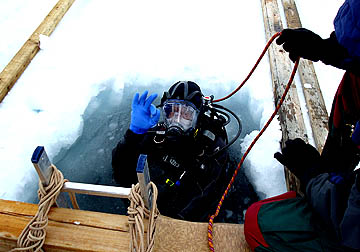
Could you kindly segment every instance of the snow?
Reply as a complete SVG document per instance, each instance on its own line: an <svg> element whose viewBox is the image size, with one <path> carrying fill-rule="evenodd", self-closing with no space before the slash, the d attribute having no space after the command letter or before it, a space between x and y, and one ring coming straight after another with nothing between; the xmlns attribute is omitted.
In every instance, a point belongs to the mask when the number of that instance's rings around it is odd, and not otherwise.
<svg viewBox="0 0 360 252"><path fill-rule="evenodd" d="M115 133L120 124L110 119L117 113L129 113L129 97L146 89L159 94L177 80L192 80L199 83L206 95L214 94L217 99L231 92L245 77L266 45L261 7L261 1L242 1L234 0L218 1L176 1L156 0L152 1L76 0L73 5L50 37L42 36L40 40L41 50L0 105L0 165L0 198L23 201L29 201L29 191L35 191L37 178L29 158L37 145L44 145L51 160L79 140L86 130L84 126L87 117L102 112L108 122L106 137L113 146L119 139ZM274 108L268 60L265 56L254 74L242 90L223 106L230 106L241 117L244 129L241 139L234 146L244 151L270 116ZM0 42L0 69L3 68L30 35L57 1L42 0L35 3L23 0L3 0L0 4L0 29L5 35ZM283 168L272 156L278 150L281 136L279 122L275 119L245 160L246 173L261 199L286 192ZM333 29L332 22L337 10L343 1L335 0L324 0L314 1L306 0L297 2L303 27L313 30L325 39ZM344 71L318 63L314 63L328 111L330 111L333 96ZM116 108L112 114L106 114L101 106L105 101L98 99L99 95L107 91L111 92L105 100L109 110ZM98 147L94 147L96 155L102 156L110 152L111 146L101 146L100 142ZM74 176L80 171L71 171Z"/></svg>
<svg viewBox="0 0 360 252"><path fill-rule="evenodd" d="M17 52L38 26L56 3L58 0L46 0L28 1L22 0L8 1L0 1L0 31L2 31L2 38L0 41L0 69L3 69Z"/></svg>

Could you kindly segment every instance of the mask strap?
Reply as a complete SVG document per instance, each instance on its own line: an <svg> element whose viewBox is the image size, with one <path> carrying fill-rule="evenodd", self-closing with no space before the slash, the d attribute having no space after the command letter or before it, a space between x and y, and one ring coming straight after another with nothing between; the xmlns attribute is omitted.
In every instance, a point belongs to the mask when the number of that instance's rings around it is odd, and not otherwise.
<svg viewBox="0 0 360 252"><path fill-rule="evenodd" d="M188 95L188 82L186 81L187 82L182 82L184 85L184 97L183 95L184 99L185 100L186 100Z"/></svg>

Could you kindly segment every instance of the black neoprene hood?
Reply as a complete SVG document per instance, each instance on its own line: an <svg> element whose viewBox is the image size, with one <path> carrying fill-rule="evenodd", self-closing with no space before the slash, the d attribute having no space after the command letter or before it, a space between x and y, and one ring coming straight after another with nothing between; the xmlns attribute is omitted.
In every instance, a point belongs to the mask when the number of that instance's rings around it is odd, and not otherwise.
<svg viewBox="0 0 360 252"><path fill-rule="evenodd" d="M188 101L192 103L196 106L196 108L200 109L202 105L202 99L203 95L200 88L195 82L189 81L179 81L172 85L166 93L165 91L161 100L161 104L163 104L166 100L171 99L176 99Z"/></svg>

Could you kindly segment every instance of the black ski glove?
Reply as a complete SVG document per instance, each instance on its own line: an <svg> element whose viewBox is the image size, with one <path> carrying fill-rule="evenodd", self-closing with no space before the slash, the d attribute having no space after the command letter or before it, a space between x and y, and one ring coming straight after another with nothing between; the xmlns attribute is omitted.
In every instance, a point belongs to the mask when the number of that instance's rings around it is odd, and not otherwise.
<svg viewBox="0 0 360 252"><path fill-rule="evenodd" d="M284 29L279 37L275 42L279 45L283 44L283 47L285 51L289 52L290 59L294 62L300 57L314 61L317 61L321 59L321 53L324 40L318 35L311 31L304 28L300 28L296 29Z"/></svg>
<svg viewBox="0 0 360 252"><path fill-rule="evenodd" d="M309 30L304 28L300 28L296 29L284 29L279 37L276 41L277 44L282 44L285 51L289 52L289 57L294 63L298 57L301 57L316 62L320 60L325 64L334 66L343 69L349 68L345 60L349 57L347 50L339 44L336 37L335 32L332 32L328 39L322 39L320 36Z"/></svg>
<svg viewBox="0 0 360 252"><path fill-rule="evenodd" d="M302 187L305 188L310 179L316 176L321 173L321 161L319 152L315 148L309 144L306 144L300 137L295 139L286 141L285 146L282 150L282 153L278 152L274 154L274 158L276 158L279 162L285 166L300 180Z"/></svg>

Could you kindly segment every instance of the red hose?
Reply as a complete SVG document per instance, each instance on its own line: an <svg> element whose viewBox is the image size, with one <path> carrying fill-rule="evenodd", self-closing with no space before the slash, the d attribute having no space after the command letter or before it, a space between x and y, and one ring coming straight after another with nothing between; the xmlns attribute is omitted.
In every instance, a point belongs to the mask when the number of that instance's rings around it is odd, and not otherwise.
<svg viewBox="0 0 360 252"><path fill-rule="evenodd" d="M299 63L299 59L297 59L290 77L283 94L273 113L265 125L254 139L242 157L226 189L219 202L216 210L214 214L210 217L208 225L208 242L210 251L215 251L213 241L213 223L214 219L219 213L224 200L234 181L237 175L239 170L243 163L246 157L254 145L270 124L273 119L278 112L289 90L294 78ZM214 100L216 102L222 101L230 97L238 91L245 83L250 77L259 63L272 42L278 36L282 33L277 33L270 39L255 65L245 79L232 93L225 97L220 99Z"/></svg>

